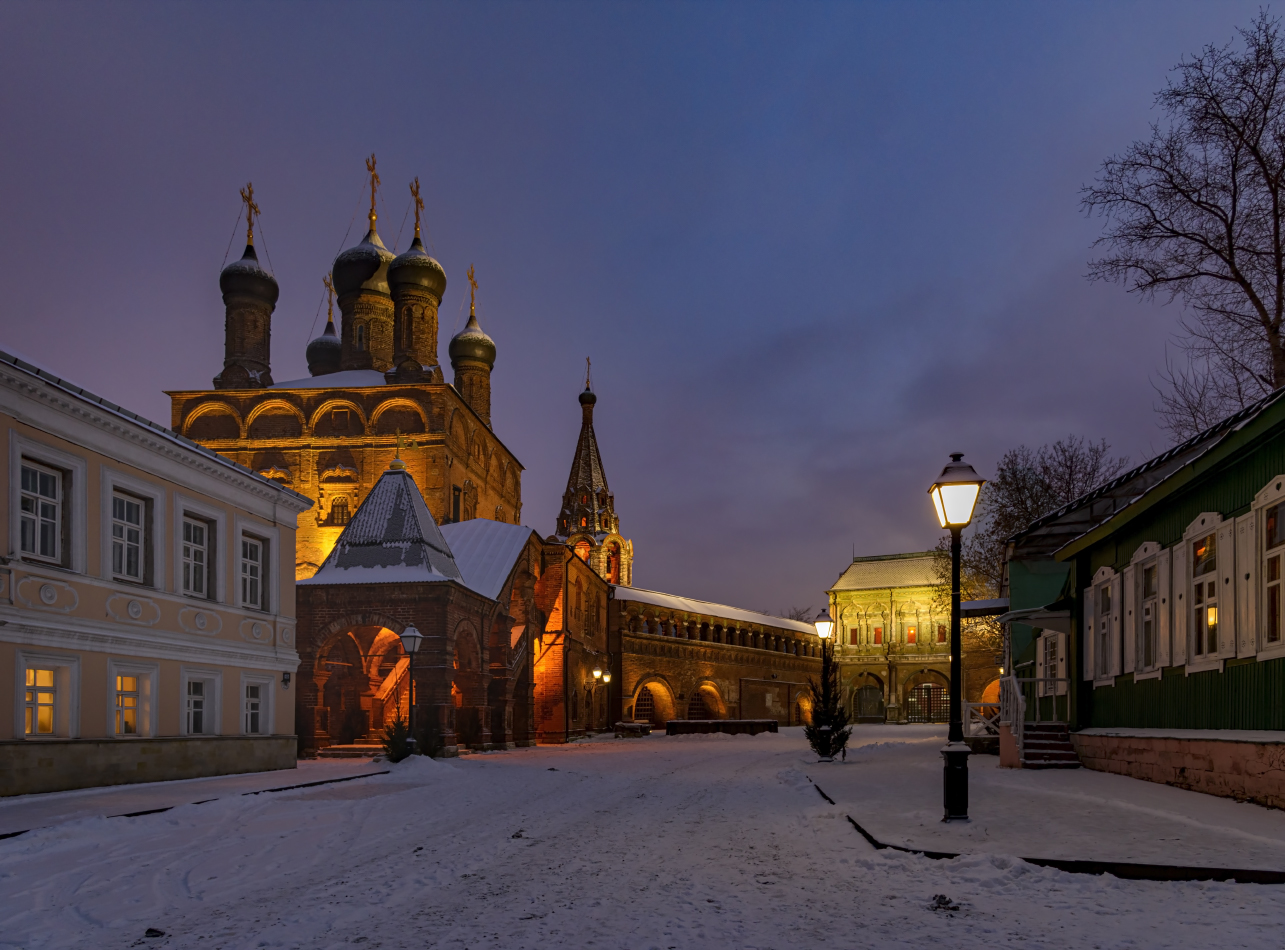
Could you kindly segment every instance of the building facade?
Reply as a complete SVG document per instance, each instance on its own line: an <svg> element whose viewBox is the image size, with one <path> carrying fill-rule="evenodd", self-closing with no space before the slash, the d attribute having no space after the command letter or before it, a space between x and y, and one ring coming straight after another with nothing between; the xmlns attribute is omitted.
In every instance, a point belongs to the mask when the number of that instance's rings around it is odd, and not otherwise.
<svg viewBox="0 0 1285 950"><path fill-rule="evenodd" d="M491 429L490 376L496 358L495 344L477 322L474 292L468 324L448 345L454 384L447 384L438 361L438 309L446 289L446 273L422 246L418 221L410 248L396 257L377 235L373 192L369 229L363 241L336 257L326 284L336 293L342 326L337 333L331 314L323 333L306 347L310 377L274 384L270 366L270 323L279 292L276 280L258 262L251 231L243 257L225 268L219 278L225 309L225 365L209 389L170 392L174 430L311 499L315 505L298 523L296 577L311 577L323 563L350 518L395 457L400 457L439 525L481 517L516 525L521 521L521 465Z"/></svg>
<svg viewBox="0 0 1285 950"><path fill-rule="evenodd" d="M1279 698L1285 686L1285 599L1280 593L1285 536L1285 389L1279 391L1038 521L1012 540L1008 565L1014 668L1034 671L1041 695L1026 699L1069 723L1076 748L1084 765L1285 808L1285 784L1278 766L1285 746L1285 708Z"/></svg>
<svg viewBox="0 0 1285 950"><path fill-rule="evenodd" d="M12 711L0 717L0 795L292 767L295 761L293 677L299 661L295 650L294 543L296 519L310 508L309 499L17 358L0 353L0 430L7 446L0 525L8 540L8 553L0 562L0 708Z"/></svg>

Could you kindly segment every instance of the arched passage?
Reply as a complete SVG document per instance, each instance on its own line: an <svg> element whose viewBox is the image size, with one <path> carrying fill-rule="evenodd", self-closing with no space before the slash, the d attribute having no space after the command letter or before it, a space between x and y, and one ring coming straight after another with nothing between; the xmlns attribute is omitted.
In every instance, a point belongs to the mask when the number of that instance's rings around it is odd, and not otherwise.
<svg viewBox="0 0 1285 950"><path fill-rule="evenodd" d="M939 723L948 721L949 717L948 679L939 672L932 670L923 670L908 678L903 687L905 699L907 721L914 723Z"/></svg>
<svg viewBox="0 0 1285 950"><path fill-rule="evenodd" d="M640 683L630 703L633 720L650 722L656 726L663 725L666 721L676 718L674 695L667 685L657 677L646 678Z"/></svg>

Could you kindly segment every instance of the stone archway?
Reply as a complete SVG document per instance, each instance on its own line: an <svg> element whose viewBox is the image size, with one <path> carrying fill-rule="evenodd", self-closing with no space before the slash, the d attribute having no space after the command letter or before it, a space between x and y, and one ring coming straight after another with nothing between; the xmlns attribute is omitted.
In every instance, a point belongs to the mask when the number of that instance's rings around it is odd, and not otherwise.
<svg viewBox="0 0 1285 950"><path fill-rule="evenodd" d="M673 692L663 680L655 676L642 679L630 704L634 721L649 721L655 726L663 726L666 721L676 718L676 703Z"/></svg>
<svg viewBox="0 0 1285 950"><path fill-rule="evenodd" d="M489 741L490 706L487 691L487 680L483 667L481 646L477 631L469 621L461 621L455 631L454 640L451 696L455 711L455 727L458 743L473 748L484 748Z"/></svg>
<svg viewBox="0 0 1285 950"><path fill-rule="evenodd" d="M902 694L905 698L905 717L907 722L918 723L936 723L949 721L949 681L946 676L935 670L924 669L908 677L902 687Z"/></svg>

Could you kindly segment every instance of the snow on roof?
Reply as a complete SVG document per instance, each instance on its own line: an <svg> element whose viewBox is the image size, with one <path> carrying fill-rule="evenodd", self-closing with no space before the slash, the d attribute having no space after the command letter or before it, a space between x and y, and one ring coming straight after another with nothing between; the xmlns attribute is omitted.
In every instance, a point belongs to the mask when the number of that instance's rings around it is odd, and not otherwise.
<svg viewBox="0 0 1285 950"><path fill-rule="evenodd" d="M411 475L403 469L388 469L379 479L341 534L331 554L312 578L296 582L307 585L464 581L449 546L434 521Z"/></svg>
<svg viewBox="0 0 1285 950"><path fill-rule="evenodd" d="M760 624L785 629L815 634L815 627L811 624L706 601L632 587L618 586L614 590L614 599L641 603L694 613L704 614L726 619Z"/></svg>
<svg viewBox="0 0 1285 950"><path fill-rule="evenodd" d="M230 469L236 470L239 474L285 495L297 502L307 503L297 510L304 511L311 507L313 503L311 499L255 472L173 431L121 407L22 357L0 350L0 361L40 379L81 399L94 404L108 413L123 418L148 429L167 440Z"/></svg>
<svg viewBox="0 0 1285 950"><path fill-rule="evenodd" d="M919 586L935 586L938 582L935 569L935 557L933 552L915 552L911 553L856 558L835 583L831 590L859 590Z"/></svg>
<svg viewBox="0 0 1285 950"><path fill-rule="evenodd" d="M440 528L462 574L464 584L476 592L493 600L497 599L517 560L534 532L531 528L479 518L445 525Z"/></svg>
<svg viewBox="0 0 1285 950"><path fill-rule="evenodd" d="M375 370L349 370L277 383L269 389L342 389L379 387L387 385L384 374Z"/></svg>

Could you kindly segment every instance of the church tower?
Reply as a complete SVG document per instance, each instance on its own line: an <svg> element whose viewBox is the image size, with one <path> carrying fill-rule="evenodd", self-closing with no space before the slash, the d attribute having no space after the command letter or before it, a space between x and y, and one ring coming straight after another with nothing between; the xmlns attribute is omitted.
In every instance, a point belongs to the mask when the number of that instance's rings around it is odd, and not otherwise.
<svg viewBox="0 0 1285 950"><path fill-rule="evenodd" d="M582 413L582 426L554 537L568 544L597 573L610 584L632 586L633 543L619 534L619 520L614 510L614 497L609 490L593 426L593 415L596 399L587 374L585 390L579 396Z"/></svg>
<svg viewBox="0 0 1285 950"><path fill-rule="evenodd" d="M448 351L454 373L454 387L464 400L487 426L491 426L490 408L491 400L491 386L490 379L496 356L495 342L481 329L475 315L475 295L477 286L472 265L467 273L471 288L470 318L464 329L454 336L449 344Z"/></svg>
<svg viewBox="0 0 1285 950"><path fill-rule="evenodd" d="M376 230L376 195L380 180L375 168L374 154L365 164L370 177L371 203L368 232L361 243L344 251L335 259L332 270L334 287L341 313L341 369L346 370L375 370L386 373L393 367L393 324L394 312L388 272L394 256L384 245Z"/></svg>
<svg viewBox="0 0 1285 950"><path fill-rule="evenodd" d="M279 295L279 287L274 277L259 265L253 242L254 217L258 215L259 209L253 198L253 185L249 183L240 195L246 206L247 244L242 258L226 266L220 274L220 287L225 307L225 357L223 370L213 380L214 389L255 389L273 386L270 369L271 316Z"/></svg>
<svg viewBox="0 0 1285 950"><path fill-rule="evenodd" d="M414 237L410 248L392 261L388 268L388 276L394 312L392 369L385 375L390 382L413 382L422 381L441 383L443 379L437 356L438 311L446 285L446 276L440 264L427 253L421 241L420 215L423 208L417 177L410 187L415 209L415 224Z"/></svg>

